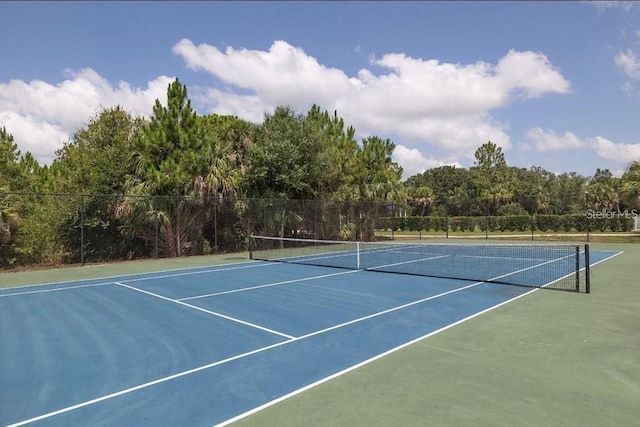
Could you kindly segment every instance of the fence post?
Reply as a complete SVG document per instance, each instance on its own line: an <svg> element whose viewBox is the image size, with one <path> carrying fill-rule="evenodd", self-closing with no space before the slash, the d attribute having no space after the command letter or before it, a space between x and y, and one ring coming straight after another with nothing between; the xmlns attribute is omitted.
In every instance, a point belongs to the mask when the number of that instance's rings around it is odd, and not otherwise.
<svg viewBox="0 0 640 427"><path fill-rule="evenodd" d="M485 204L485 237L486 241L488 239L489 223L489 214L488 201L486 201Z"/></svg>
<svg viewBox="0 0 640 427"><path fill-rule="evenodd" d="M394 221L395 213L395 208L394 204L391 204L391 240L395 240L395 232L394 234L395 228L395 219Z"/></svg>
<svg viewBox="0 0 640 427"><path fill-rule="evenodd" d="M84 246L84 195L81 195L80 198L81 203L80 222L80 229L81 233L80 238L80 249L81 261L81 265L85 265Z"/></svg>
<svg viewBox="0 0 640 427"><path fill-rule="evenodd" d="M221 200L217 197L214 202L214 253L218 253L218 229L217 224L218 226L217 220L218 202Z"/></svg>
<svg viewBox="0 0 640 427"><path fill-rule="evenodd" d="M586 241L589 242L590 240L590 228L589 219L590 219L587 215L587 211L589 208L589 193L585 191L585 214L584 212L586 219Z"/></svg>
<svg viewBox="0 0 640 427"><path fill-rule="evenodd" d="M534 231L535 225L534 216L532 213L531 218L530 224L531 234L531 239L533 242L534 238Z"/></svg>
<svg viewBox="0 0 640 427"><path fill-rule="evenodd" d="M536 194L535 199L535 200L532 205L531 212L531 222L530 226L531 230L531 238L532 242L534 240L535 222L535 214L537 213L539 204L539 194Z"/></svg>
<svg viewBox="0 0 640 427"><path fill-rule="evenodd" d="M159 227L158 206L157 195L154 195L152 199L153 208L154 212L155 223L155 227L154 250L154 256L157 260L159 257L158 249L159 243Z"/></svg>
<svg viewBox="0 0 640 427"><path fill-rule="evenodd" d="M448 208L448 200L445 200L444 210L445 212L445 236L448 240L449 236L449 227Z"/></svg>

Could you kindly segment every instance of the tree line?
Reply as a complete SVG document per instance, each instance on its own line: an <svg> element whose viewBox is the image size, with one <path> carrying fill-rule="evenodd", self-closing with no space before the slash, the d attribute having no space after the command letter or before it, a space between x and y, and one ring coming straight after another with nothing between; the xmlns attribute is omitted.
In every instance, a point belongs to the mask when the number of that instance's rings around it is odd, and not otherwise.
<svg viewBox="0 0 640 427"><path fill-rule="evenodd" d="M212 244L210 225L212 208L224 205L232 219L249 208L238 201L245 199L280 199L391 203L411 209L411 215L431 214L446 202L448 209L482 206L496 214L531 212L554 212L553 195L587 193L602 207L637 206L640 189L640 161L632 162L621 179L599 168L591 179L572 173L557 175L539 168L521 169L507 166L500 148L488 141L476 150L476 162L469 169L447 166L431 169L402 181L402 168L391 159L395 146L390 139L372 135L357 141L355 129L338 116L315 105L303 115L286 106L278 106L257 124L231 116L197 114L191 105L186 86L177 79L168 86L166 104L156 100L151 118L134 117L118 105L98 112L59 149L51 165L40 165L29 151L22 155L7 128L0 126L0 267L73 261L78 259L78 233L89 236L81 249L101 252L98 258L110 259L155 254L174 256L206 252ZM240 235L249 231L241 227L235 232Z"/></svg>
<svg viewBox="0 0 640 427"><path fill-rule="evenodd" d="M508 166L501 148L490 141L476 149L474 165L468 169L445 166L434 168L408 178L404 183L407 193L407 199L414 208L412 212L416 215L442 214L445 208L450 215L483 215L584 214L586 209L614 211L640 209L640 161L631 161L621 178L613 176L611 170L597 168L593 176L586 177L574 172L555 174L540 167L522 168Z"/></svg>

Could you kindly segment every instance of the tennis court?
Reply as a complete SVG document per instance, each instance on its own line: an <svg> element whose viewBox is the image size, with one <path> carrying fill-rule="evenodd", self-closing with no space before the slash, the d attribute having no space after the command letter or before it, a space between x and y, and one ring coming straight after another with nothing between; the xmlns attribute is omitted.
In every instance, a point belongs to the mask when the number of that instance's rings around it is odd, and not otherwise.
<svg viewBox="0 0 640 427"><path fill-rule="evenodd" d="M577 279L567 272L578 274L585 266L583 257L573 258L573 247L558 254L556 245L528 258L510 250L511 257L486 246L479 252L462 252L461 257L472 262L437 263L456 276L462 271L489 276L480 279L428 277L428 271L396 271L399 265L417 266L451 257L440 248L416 253L417 246L385 250L385 259L377 258L381 249L347 251L340 246L338 252L359 263L354 266L327 266L323 259L336 259L337 250L328 254L326 244L308 253L296 252L283 257L281 244L272 258L263 244L262 258L295 262L246 261L231 264L0 289L0 385L0 425L224 425L390 353L520 297L536 289L566 280L570 289ZM594 265L617 255L618 251L590 251L590 264ZM376 258L366 258L366 253L376 253ZM517 283L505 284L511 276ZM363 265L374 259L377 265Z"/></svg>

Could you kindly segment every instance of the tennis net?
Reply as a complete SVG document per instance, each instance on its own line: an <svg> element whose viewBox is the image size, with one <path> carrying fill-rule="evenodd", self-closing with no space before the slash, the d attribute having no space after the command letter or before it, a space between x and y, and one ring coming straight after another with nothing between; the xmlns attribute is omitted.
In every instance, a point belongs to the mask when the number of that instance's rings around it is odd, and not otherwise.
<svg viewBox="0 0 640 427"><path fill-rule="evenodd" d="M585 268L584 258L588 258L588 245L583 251L578 244L524 244L440 243L359 242L251 236L250 241L250 259L301 264L445 278L572 291L579 292L581 288L580 272Z"/></svg>

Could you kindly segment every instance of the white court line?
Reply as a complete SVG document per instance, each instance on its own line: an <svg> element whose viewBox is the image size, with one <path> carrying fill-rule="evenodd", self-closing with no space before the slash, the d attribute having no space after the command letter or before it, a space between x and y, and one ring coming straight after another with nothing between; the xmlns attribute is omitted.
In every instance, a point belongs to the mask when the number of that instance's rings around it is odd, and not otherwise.
<svg viewBox="0 0 640 427"><path fill-rule="evenodd" d="M51 289L46 289L0 294L0 297L21 295L25 294L58 291L87 287L108 285L115 282L108 279L116 279L120 277L131 277L165 272L159 270L159 272L135 273L136 274L111 276L89 279L81 279L66 281L10 287L4 288L0 288L0 291L15 289L22 289L40 286L50 286L68 283L85 282L96 280L106 280L103 282L74 286L70 286ZM217 266L183 268L172 270L166 270L166 272L187 270L197 268L207 268L206 270L190 271L180 273L155 275L147 277L122 280L119 282L131 282L189 275L194 274L211 273L219 271L227 271L231 270L251 268L272 266L277 264L252 261L251 262L232 264L221 264ZM226 266L232 266L234 267L218 268ZM239 266L235 265L242 264Z"/></svg>
<svg viewBox="0 0 640 427"><path fill-rule="evenodd" d="M318 335L359 322L379 316L451 294L457 292L485 283L486 282L478 282L463 287L457 288L412 302L395 307L347 322L301 336L285 341L280 342L244 353L232 357L158 379L113 393L80 403L35 417L12 424L5 427L17 427L45 419L68 412L139 390L211 368L236 360ZM127 287L127 285L120 285Z"/></svg>
<svg viewBox="0 0 640 427"><path fill-rule="evenodd" d="M192 369L161 378L107 395L90 400L9 425L6 427L18 427L78 409L113 398L175 379L208 369L239 359L282 346L368 319L447 295L456 292L468 289L487 282L477 282L470 285L455 289L420 300L347 322L289 340L277 343ZM474 314L409 342L401 345L351 367L283 396L223 422L218 426L225 426L236 421L302 392L306 390L371 362L459 324L537 291L539 287ZM619 252L605 259L611 258L623 252ZM601 260L593 265L605 260Z"/></svg>
<svg viewBox="0 0 640 427"><path fill-rule="evenodd" d="M615 257L624 253L624 251L620 251L615 253L605 258L594 263L590 263L590 267L592 267L605 261ZM581 271L586 269L586 265L585 267L583 267L579 270ZM600 252L604 252L604 250L600 250ZM612 251L607 251L610 252L614 252ZM584 251L581 252L584 253Z"/></svg>
<svg viewBox="0 0 640 427"><path fill-rule="evenodd" d="M271 406L275 405L287 399L345 374L393 353L446 330L486 313L538 290L537 288L510 299L493 306L450 324L439 329L435 330L413 340L398 346L331 375L266 403L215 425L215 427L223 427L233 423L256 413ZM480 282L474 285L486 282Z"/></svg>
<svg viewBox="0 0 640 427"><path fill-rule="evenodd" d="M452 256L450 255L439 255L437 256L432 256L430 257L413 260L403 261L400 262L383 265L376 266L372 267L367 267L366 270L375 272L376 270L377 269L395 266L399 265L403 265L412 263L426 261L430 260L444 258Z"/></svg>
<svg viewBox="0 0 640 427"><path fill-rule="evenodd" d="M228 271L242 269L263 267L275 264L268 264L264 265L261 263L254 262L249 265L235 266L224 268L212 268L205 270L189 272L167 274L163 275L155 275L151 277L135 278L136 279L123 280L120 282L126 282L126 283L165 278L176 277L199 274L209 273L223 271Z"/></svg>
<svg viewBox="0 0 640 427"><path fill-rule="evenodd" d="M103 283L91 284L72 286L60 288L45 289L41 290L37 290L18 292L4 294L0 294L0 298L6 297L23 295L49 292L60 291L83 288L92 287L102 286L107 285L114 282L105 282ZM12 287L8 289L13 289Z"/></svg>
<svg viewBox="0 0 640 427"><path fill-rule="evenodd" d="M481 311L417 338L352 366L327 377L321 379L313 383L296 390L236 416L216 425L216 427L223 427L245 418L267 408L275 405L289 398L302 393L314 387L329 381L359 368L416 343L479 316L523 297L539 290L541 288L534 288L534 289ZM591 267L619 255L623 253L623 250L608 257L589 265ZM547 287L553 281L541 287Z"/></svg>
<svg viewBox="0 0 640 427"><path fill-rule="evenodd" d="M356 273L361 270L350 270L347 271L322 275L277 282L243 288L230 290L207 294L177 299L177 301L185 301L190 300L210 297L242 292L258 289L294 283L301 282L335 276Z"/></svg>
<svg viewBox="0 0 640 427"><path fill-rule="evenodd" d="M219 313L204 309L203 308L186 303L144 290L118 282L113 282L114 284L142 293L180 305L196 310L218 317L237 323L252 327L266 332L284 337L288 339L293 339L293 336L264 327L232 317Z"/></svg>
<svg viewBox="0 0 640 427"><path fill-rule="evenodd" d="M479 283L491 283L498 279L519 273L551 263L559 261L569 257L573 257L575 255L573 254L563 257L551 260L531 266L514 271L498 276L491 278ZM407 264L415 262L420 261L431 259L440 258L450 256L448 255L443 255L439 257L430 258L426 258L422 260L413 260L384 265L372 267L367 268L366 270L375 272L377 268L378 269L393 266ZM550 283L554 283L561 279L557 279ZM455 280L468 280L466 279L454 279ZM575 272L571 272L568 276L574 273Z"/></svg>
<svg viewBox="0 0 640 427"><path fill-rule="evenodd" d="M41 286L46 286L63 284L68 283L85 282L95 280L102 280L116 279L126 277L133 277L157 273L164 273L176 271L193 270L207 268L215 271L215 267L220 267L249 264L246 268L257 266L253 264L261 264L252 260L233 263L226 263L222 264L196 267L184 267L173 269L161 270L154 272L145 272L98 277L93 278L77 279L43 283L24 285L13 286L0 288L0 290L26 288ZM111 280L103 283L113 283L113 281Z"/></svg>

